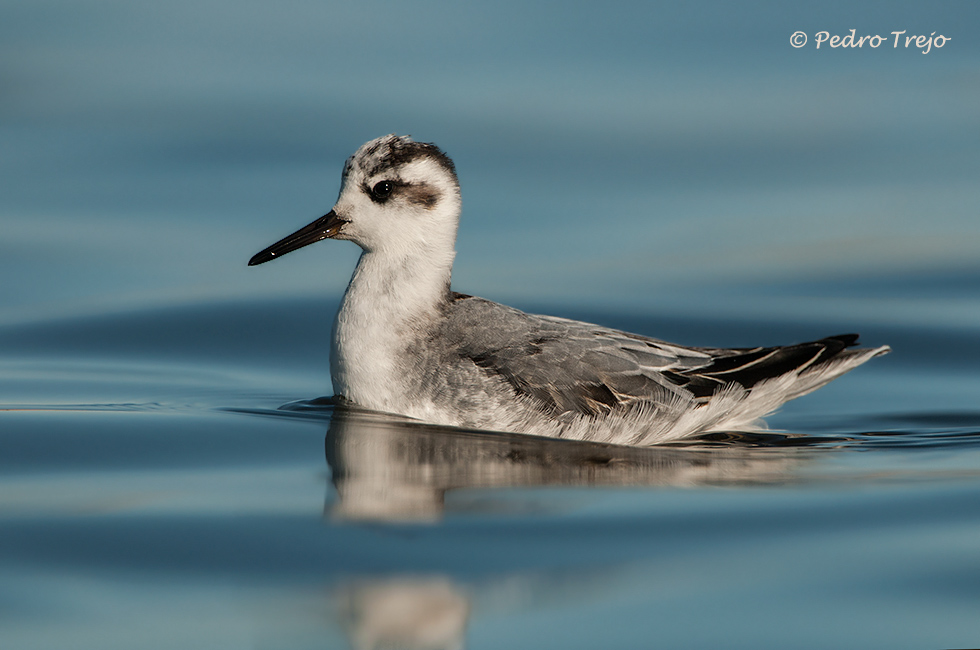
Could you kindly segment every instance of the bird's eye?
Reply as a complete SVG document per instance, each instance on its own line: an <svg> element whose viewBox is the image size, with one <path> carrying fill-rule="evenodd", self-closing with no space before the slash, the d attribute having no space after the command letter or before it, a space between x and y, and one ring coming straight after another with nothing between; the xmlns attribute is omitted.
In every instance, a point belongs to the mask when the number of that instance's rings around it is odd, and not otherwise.
<svg viewBox="0 0 980 650"><path fill-rule="evenodd" d="M373 195L376 199L383 200L387 199L393 190L393 183L389 181L380 181L373 187L372 192Z"/></svg>

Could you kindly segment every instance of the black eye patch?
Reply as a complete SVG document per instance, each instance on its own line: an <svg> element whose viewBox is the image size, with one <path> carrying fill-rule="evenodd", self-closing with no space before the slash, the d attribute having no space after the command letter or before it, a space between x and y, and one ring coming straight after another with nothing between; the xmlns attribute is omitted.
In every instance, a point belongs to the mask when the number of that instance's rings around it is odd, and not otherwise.
<svg viewBox="0 0 980 650"><path fill-rule="evenodd" d="M383 180L376 183L373 187L369 187L366 183L362 186L365 193L370 197L372 201L379 204L387 202L398 190L397 195L402 197L410 203L428 209L433 209L440 199L440 192L432 186L425 182L416 183L393 180Z"/></svg>

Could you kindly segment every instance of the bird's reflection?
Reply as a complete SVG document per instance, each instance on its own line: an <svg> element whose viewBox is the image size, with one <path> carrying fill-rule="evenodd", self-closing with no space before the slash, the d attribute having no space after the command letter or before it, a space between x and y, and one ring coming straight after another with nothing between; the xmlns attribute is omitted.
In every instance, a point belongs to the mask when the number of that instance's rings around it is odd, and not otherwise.
<svg viewBox="0 0 980 650"><path fill-rule="evenodd" d="M640 448L432 426L401 418L336 404L333 408L325 443L326 453L338 499L328 506L332 516L352 520L403 521L434 521L442 516L447 491L465 488L553 486L682 486L783 481L802 458L800 449L791 454L781 447L738 444L708 446L709 440L702 446ZM788 441L787 436L768 434Z"/></svg>
<svg viewBox="0 0 980 650"><path fill-rule="evenodd" d="M330 421L324 446L336 493L328 495L325 510L333 520L424 524L443 517L447 493L454 490L547 486L686 486L784 482L792 479L795 469L808 454L806 449L786 449L800 444L803 438L781 434L711 434L690 445L641 448L433 426L405 418L363 410L344 403L323 399L286 405L278 411L279 415ZM567 579L522 574L502 576L472 584L446 572L427 575L404 573L353 576L332 588L341 625L353 649L378 650L385 648L463 649L473 611L526 601L552 598L559 594L592 592L616 567L603 566L602 576L575 574L576 586L566 585Z"/></svg>
<svg viewBox="0 0 980 650"><path fill-rule="evenodd" d="M435 650L463 649L471 605L469 596L460 586L443 576L414 576L358 581L346 586L340 594L342 620L352 646L358 650L374 650L384 648L397 648Z"/></svg>
<svg viewBox="0 0 980 650"><path fill-rule="evenodd" d="M636 448L511 434L481 432L431 426L405 419L339 405L333 408L324 448L338 498L327 500L330 516L350 521L431 522L442 517L447 491L468 488L555 486L663 486L785 481L805 450L786 450L774 446L760 447L766 440L717 435L699 447ZM358 650L379 650L385 648L460 649L465 646L466 630L473 610L494 600L494 594L505 592L508 601L523 593L551 592L547 584L537 585L533 576L520 575L479 585L474 593L448 575L392 575L385 577L356 578L339 589L340 618L351 645ZM596 576L579 576L588 587L571 589L578 594L596 589Z"/></svg>

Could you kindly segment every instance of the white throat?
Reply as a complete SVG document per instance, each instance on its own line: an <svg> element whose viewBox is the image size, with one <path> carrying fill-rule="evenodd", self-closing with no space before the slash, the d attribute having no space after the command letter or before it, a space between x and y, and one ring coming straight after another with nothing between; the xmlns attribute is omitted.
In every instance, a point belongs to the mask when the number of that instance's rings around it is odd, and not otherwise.
<svg viewBox="0 0 980 650"><path fill-rule="evenodd" d="M385 411L397 411L404 392L399 384L403 373L399 363L414 354L413 343L438 318L442 303L448 298L452 264L455 253L450 246L447 251L415 251L412 255L400 254L390 250L366 250L362 253L343 299L334 324L331 355L331 370L334 392L368 408Z"/></svg>

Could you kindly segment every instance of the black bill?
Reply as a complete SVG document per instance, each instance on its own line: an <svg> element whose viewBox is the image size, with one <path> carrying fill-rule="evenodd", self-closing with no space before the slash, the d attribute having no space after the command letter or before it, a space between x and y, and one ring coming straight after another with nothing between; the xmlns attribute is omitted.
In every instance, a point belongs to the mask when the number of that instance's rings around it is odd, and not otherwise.
<svg viewBox="0 0 980 650"><path fill-rule="evenodd" d="M265 249L253 256L247 264L251 266L261 264L313 243L336 236L341 228L347 221L339 217L332 209L329 213Z"/></svg>

